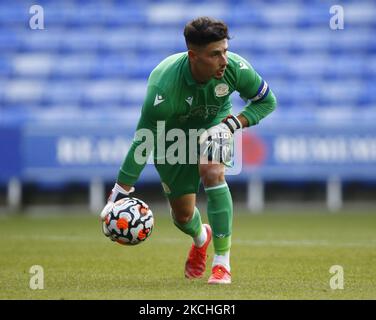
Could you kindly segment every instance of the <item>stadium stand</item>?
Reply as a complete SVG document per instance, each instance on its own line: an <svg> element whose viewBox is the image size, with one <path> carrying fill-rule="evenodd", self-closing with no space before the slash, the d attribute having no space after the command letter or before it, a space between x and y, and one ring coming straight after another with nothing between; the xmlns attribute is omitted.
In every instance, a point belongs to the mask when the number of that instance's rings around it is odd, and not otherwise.
<svg viewBox="0 0 376 320"><path fill-rule="evenodd" d="M9 160L0 160L0 165L8 166L0 174L0 181L8 183L14 172L22 171L22 178L39 177L40 165L49 165L33 157L33 143L45 142L43 134L34 141L33 125L51 120L77 127L87 119L103 125L87 134L92 137L109 121L126 126L131 118L137 119L145 95L147 79L152 69L168 55L185 50L183 31L185 23L194 17L207 15L222 19L229 24L231 36L230 49L248 59L270 85L278 99L278 109L263 122L263 127L272 128L297 124L299 128L324 123L334 127L339 123L351 126L361 123L363 137L368 138L365 124L372 128L376 122L376 2L372 0L342 0L341 4L345 11L345 30L331 30L329 23L332 16L328 9L338 1L306 0L216 0L199 1L143 0L135 1L105 0L83 1L76 0L58 1L37 1L44 11L44 30L32 30L28 24L32 14L29 10L35 2L16 0L11 2L0 1L0 146L12 144L6 136L11 133L15 142L21 141L20 135L25 134L29 147L12 151ZM235 112L242 108L244 102L235 94L233 100ZM370 165L374 163L372 150L365 149L364 157ZM121 154L107 171L113 174L122 158ZM53 131L54 143L49 145L52 149L60 143L60 136ZM93 153L93 164L100 165L97 154ZM13 159L20 159L20 164L8 165ZM300 171L312 174L311 169L304 168ZM321 159L331 166L330 158ZM51 164L58 156L50 155ZM350 156L347 163L353 163ZM26 169L19 170L24 164Z"/></svg>
<svg viewBox="0 0 376 320"><path fill-rule="evenodd" d="M89 3L78 1L41 1L45 15L45 30L31 30L28 26L30 1L0 2L0 99L2 112L11 113L18 109L42 112L48 108L57 109L66 105L74 105L78 108L92 108L100 110L104 105L110 107L139 108L142 103L147 78L150 72L163 58L172 53L185 50L182 31L185 22L193 17L206 14L220 18L228 22L233 38L230 49L248 58L270 84L279 100L277 115L288 109L288 115L299 114L302 109L314 116L320 113L321 108L333 108L341 112L345 109L353 111L355 117L365 109L376 110L376 91L373 87L376 82L376 40L374 36L376 24L373 18L376 14L376 4L372 1L343 1L346 11L346 32L334 31L329 28L328 4L321 1L232 1L182 1L178 2L162 1L95 1ZM240 108L240 100L235 99L235 107Z"/></svg>

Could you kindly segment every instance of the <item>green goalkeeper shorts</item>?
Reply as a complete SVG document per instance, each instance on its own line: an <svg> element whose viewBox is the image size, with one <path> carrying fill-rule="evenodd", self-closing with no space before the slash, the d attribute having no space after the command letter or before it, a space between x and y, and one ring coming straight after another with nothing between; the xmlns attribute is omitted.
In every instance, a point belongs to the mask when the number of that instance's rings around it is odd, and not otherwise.
<svg viewBox="0 0 376 320"><path fill-rule="evenodd" d="M165 164L157 164L156 162L155 166L159 174L164 193L169 199L174 199L186 194L198 193L199 189L200 183L199 169L198 164L176 164L172 165L167 163Z"/></svg>
<svg viewBox="0 0 376 320"><path fill-rule="evenodd" d="M189 140L190 136L186 134L185 148L182 144L183 149L175 150L175 152L170 150L171 146L176 145L175 141L165 141L165 149L161 156L156 156L157 150L154 156L154 163L161 180L161 182L165 196L170 199L177 198L186 194L198 193L200 184L199 168L198 161L199 148L197 139L194 141L192 146ZM193 148L195 150L189 150Z"/></svg>
<svg viewBox="0 0 376 320"><path fill-rule="evenodd" d="M172 164L166 159L171 159L171 153L167 152L164 154L165 164L158 163L157 158L154 158L155 166L159 174L164 192L165 195L170 199L174 199L186 194L198 193L201 180L199 173L199 168L198 159L200 154L203 154L200 146L198 143L198 139L193 143L195 150L190 150L192 141L189 141L191 137L187 133L186 137L187 139L185 143L185 153L183 157L183 161L181 161L176 164ZM219 123L229 114L227 109L224 114L218 115L207 127L213 126ZM164 143L167 151L171 145L176 143L171 141ZM225 148L221 148L217 147L221 150ZM192 153L196 150L196 154Z"/></svg>

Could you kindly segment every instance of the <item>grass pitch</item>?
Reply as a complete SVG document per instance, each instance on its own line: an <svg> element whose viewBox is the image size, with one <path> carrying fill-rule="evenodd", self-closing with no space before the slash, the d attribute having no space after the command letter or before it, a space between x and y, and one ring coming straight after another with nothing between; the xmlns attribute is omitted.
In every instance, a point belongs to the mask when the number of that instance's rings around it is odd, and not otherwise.
<svg viewBox="0 0 376 320"><path fill-rule="evenodd" d="M191 241L172 224L168 215L156 212L153 234L146 242L134 247L126 247L112 242L102 235L98 218L92 215L76 215L32 216L24 215L0 216L0 299L150 299L154 300L175 299L369 299L376 299L376 212L365 212L338 214L308 213L294 214L268 213L253 215L237 211L234 220L233 244L231 255L233 284L226 286L207 286L214 247L210 246L207 272L203 279L191 281L184 278L183 268ZM32 290L29 285L32 275L30 268L34 265L41 265L44 271L44 290ZM331 290L330 280L333 275L328 271L332 265L341 265L344 271L344 289Z"/></svg>

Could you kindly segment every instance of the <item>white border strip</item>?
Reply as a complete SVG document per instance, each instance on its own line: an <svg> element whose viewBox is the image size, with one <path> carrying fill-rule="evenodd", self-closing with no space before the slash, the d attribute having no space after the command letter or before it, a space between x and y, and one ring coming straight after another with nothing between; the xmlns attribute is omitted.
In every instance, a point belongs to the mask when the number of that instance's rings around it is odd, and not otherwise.
<svg viewBox="0 0 376 320"><path fill-rule="evenodd" d="M227 183L225 183L223 184L211 187L205 188L203 189L206 191L218 189L226 187L228 187Z"/></svg>

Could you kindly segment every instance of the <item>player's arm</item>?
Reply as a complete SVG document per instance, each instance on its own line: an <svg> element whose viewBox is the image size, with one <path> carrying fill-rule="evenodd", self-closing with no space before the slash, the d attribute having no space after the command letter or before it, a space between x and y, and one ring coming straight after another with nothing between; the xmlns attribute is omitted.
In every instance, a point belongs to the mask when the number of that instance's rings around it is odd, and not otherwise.
<svg viewBox="0 0 376 320"><path fill-rule="evenodd" d="M269 114L275 110L277 102L274 94L270 88L267 82L263 80L260 76L246 60L237 55L234 55L236 64L235 77L235 89L239 92L240 96L247 104L238 116L230 115L220 124L214 127L217 130L210 130L214 133L216 131L226 131L232 134L237 130L246 127L256 125Z"/></svg>
<svg viewBox="0 0 376 320"><path fill-rule="evenodd" d="M235 74L235 88L243 99L248 102L247 104L239 115L229 115L219 124L206 130L200 137L201 155L209 160L215 160L228 166L232 166L233 144L233 135L236 130L258 124L260 120L264 118L274 110L276 106L276 98L266 82L261 78L248 62L235 54Z"/></svg>
<svg viewBox="0 0 376 320"><path fill-rule="evenodd" d="M134 186L146 164L150 154L154 146L154 139L157 139L157 121L166 121L171 115L171 109L168 100L162 90L154 86L149 86L147 92L134 138L125 158L120 168L116 182L108 199L108 203L102 211L101 216L103 219L113 203L118 200L127 196L134 191Z"/></svg>
<svg viewBox="0 0 376 320"><path fill-rule="evenodd" d="M157 87L149 85L146 97L143 105L140 119L138 123L134 139L121 167L118 174L117 183L126 187L126 189L134 185L138 179L141 172L145 166L147 160L154 146L154 139L157 139L157 121L166 121L171 115L171 110L168 99L163 91Z"/></svg>
<svg viewBox="0 0 376 320"><path fill-rule="evenodd" d="M236 90L240 93L240 97L248 103L237 117L242 123L242 127L246 127L256 125L265 117L275 110L277 102L275 97L267 82L260 77L260 76L247 61L239 57L237 76Z"/></svg>

